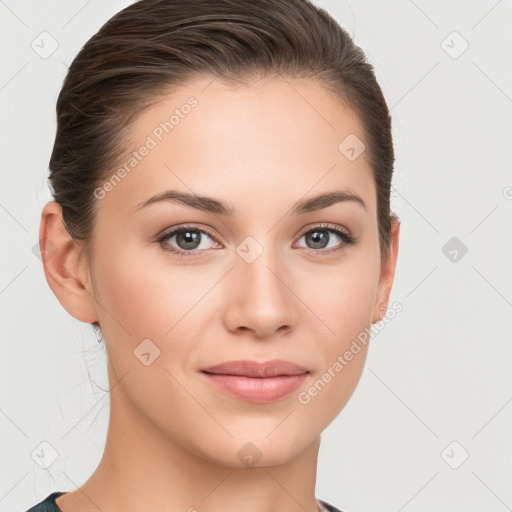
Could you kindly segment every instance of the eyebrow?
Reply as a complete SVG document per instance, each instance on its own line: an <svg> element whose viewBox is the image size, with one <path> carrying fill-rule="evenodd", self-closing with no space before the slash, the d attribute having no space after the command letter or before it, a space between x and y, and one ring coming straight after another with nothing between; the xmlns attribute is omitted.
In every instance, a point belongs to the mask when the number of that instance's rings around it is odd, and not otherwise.
<svg viewBox="0 0 512 512"><path fill-rule="evenodd" d="M200 210L226 216L233 216L235 209L232 205L212 197L202 196L174 190L170 190L154 196L135 206L135 212L151 204L164 201L173 202L191 207ZM290 212L294 215L300 215L323 209L340 202L354 202L362 206L366 211L366 206L362 198L353 192L348 190L337 190L320 194L311 198L301 200L295 203Z"/></svg>

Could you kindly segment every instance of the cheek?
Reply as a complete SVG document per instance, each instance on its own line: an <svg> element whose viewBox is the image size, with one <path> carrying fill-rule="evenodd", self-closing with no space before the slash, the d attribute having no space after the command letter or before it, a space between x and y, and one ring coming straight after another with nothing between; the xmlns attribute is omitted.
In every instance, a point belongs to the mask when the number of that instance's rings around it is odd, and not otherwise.
<svg viewBox="0 0 512 512"><path fill-rule="evenodd" d="M319 332L321 338L327 341L329 346L338 348L361 331L371 324L375 299L378 287L378 262L371 253L365 254L354 251L347 260L336 266L317 268L310 267L310 271L303 271L297 279L297 293L318 320Z"/></svg>
<svg viewBox="0 0 512 512"><path fill-rule="evenodd" d="M95 270L98 296L103 323L123 332L125 337L128 333L135 338L142 337L161 336L173 326L179 316L183 316L185 308L188 302L186 296L192 293L185 281L189 274L185 274L182 269L175 269L170 265L165 267L148 257L148 250L142 251L136 247L131 248L124 245L124 251L117 253L106 251L97 257L98 263Z"/></svg>
<svg viewBox="0 0 512 512"><path fill-rule="evenodd" d="M373 309L378 285L379 266L374 254L370 252L366 254L354 252L353 258L338 266L323 270L301 281L303 285L309 281L310 286L301 290L307 304L316 317L315 342L321 362L316 369L315 379L302 395L298 397L298 403L313 415L329 422L339 413L351 396L361 376L367 355Z"/></svg>
<svg viewBox="0 0 512 512"><path fill-rule="evenodd" d="M214 300L214 294L208 294L220 277L211 269L181 266L167 262L164 255L134 247L126 249L120 254L107 258L106 256L97 258L101 263L95 271L100 305L100 321L108 347L109 355L118 372L122 374L131 369L138 369L142 362L133 355L149 351L157 356L152 365L168 368L183 365L188 367L189 361L193 361L204 333L205 326L209 325L211 316L218 305Z"/></svg>
<svg viewBox="0 0 512 512"><path fill-rule="evenodd" d="M320 369L306 387L297 394L297 410L302 410L302 414L310 418L316 418L321 424L321 429L325 428L342 410L352 395L361 377L366 359L368 348L365 344L358 342L358 346L349 344L341 349L333 352L324 367ZM350 361L346 357L347 351L352 346Z"/></svg>

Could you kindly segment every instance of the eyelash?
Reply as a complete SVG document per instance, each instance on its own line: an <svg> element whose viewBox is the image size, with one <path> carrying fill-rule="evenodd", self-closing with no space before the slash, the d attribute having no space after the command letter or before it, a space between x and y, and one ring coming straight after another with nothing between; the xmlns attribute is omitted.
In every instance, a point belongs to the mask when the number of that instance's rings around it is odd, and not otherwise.
<svg viewBox="0 0 512 512"><path fill-rule="evenodd" d="M156 241L164 251L178 255L181 257L198 257L202 250L196 251L188 251L178 250L164 242L173 235L182 231L198 231L208 235L213 241L217 242L215 234L207 228L187 224L178 226L168 230L159 237ZM335 253L344 250L346 246L354 245L358 240L358 238L329 224L317 224L306 230L301 233L298 239L302 238L304 235L316 230L327 231L333 233L343 240L341 246L333 248L317 250L301 247L310 253L325 255Z"/></svg>

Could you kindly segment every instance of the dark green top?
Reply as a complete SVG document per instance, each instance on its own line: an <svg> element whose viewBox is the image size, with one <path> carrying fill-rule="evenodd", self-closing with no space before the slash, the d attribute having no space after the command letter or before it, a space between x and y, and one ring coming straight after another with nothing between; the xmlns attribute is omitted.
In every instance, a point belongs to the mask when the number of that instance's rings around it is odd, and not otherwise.
<svg viewBox="0 0 512 512"><path fill-rule="evenodd" d="M25 512L62 512L57 506L55 502L56 498L65 493L66 492L54 492L49 495L42 501L29 509ZM316 500L329 512L343 512L332 505L322 500L318 499Z"/></svg>
<svg viewBox="0 0 512 512"><path fill-rule="evenodd" d="M62 512L57 506L55 502L56 498L65 493L63 492L54 492L47 496L44 500L27 510L27 512Z"/></svg>

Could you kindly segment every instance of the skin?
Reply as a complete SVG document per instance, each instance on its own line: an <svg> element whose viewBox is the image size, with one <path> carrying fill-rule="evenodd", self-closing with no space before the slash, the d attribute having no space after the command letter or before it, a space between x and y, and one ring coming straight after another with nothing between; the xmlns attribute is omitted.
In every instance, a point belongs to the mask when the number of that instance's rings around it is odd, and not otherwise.
<svg viewBox="0 0 512 512"><path fill-rule="evenodd" d="M83 486L56 499L62 512L158 510L162 512L189 511L268 512L317 511L315 488L320 435L348 402L361 376L367 353L366 346L307 405L298 402L297 393L308 389L350 346L356 336L380 319L379 304L388 304L398 255L399 221L392 223L392 245L382 265L379 251L375 185L366 152L351 162L337 148L350 133L365 141L362 125L352 112L317 81L272 78L237 87L206 79L197 80L167 94L134 122L128 153L139 148L160 122L194 95L199 104L117 185L97 203L93 261L86 259L83 244L70 238L63 226L60 207L51 200L42 211L40 238L51 240L56 252L43 263L47 281L64 308L80 322L99 322L107 345L111 408L105 452L97 469ZM234 359L265 361L278 357L307 367L311 372L298 390L271 403L251 403L218 391L205 380L199 369ZM154 239L166 229L186 222L213 230L216 240L202 233L198 257L185 258L165 251ZM213 197L231 204L236 211L230 218L165 200L135 211L138 204L169 189ZM318 223L327 223L357 236L357 242L325 255L304 234ZM354 201L339 202L324 209L299 215L289 213L296 201L335 189L351 190L365 201L366 209ZM249 264L235 250L250 235L263 247L263 253ZM146 367L133 353L145 338L159 348L160 356ZM262 455L250 468L236 454L250 441ZM164 242L184 253L188 248L174 236ZM343 240L329 232L329 248L343 246Z"/></svg>

